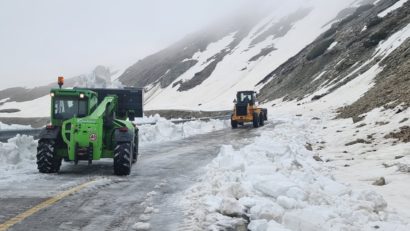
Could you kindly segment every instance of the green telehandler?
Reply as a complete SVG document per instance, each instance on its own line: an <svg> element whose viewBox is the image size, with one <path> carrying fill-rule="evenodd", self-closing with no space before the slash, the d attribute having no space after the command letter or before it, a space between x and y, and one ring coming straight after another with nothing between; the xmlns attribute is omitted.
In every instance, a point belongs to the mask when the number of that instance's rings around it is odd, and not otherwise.
<svg viewBox="0 0 410 231"><path fill-rule="evenodd" d="M130 175L132 164L136 162L138 155L138 129L132 122L136 117L143 117L143 90L136 88L112 89L90 89L84 88L62 89L64 82L64 78L59 76L58 83L61 88L51 89L50 93L51 99L51 124L47 125L40 133L37 151L37 164L39 172L44 173L54 173L59 172L62 160L69 161L74 161L75 165L80 161L88 161L89 166L95 160L99 160L102 158L113 158L113 164L114 174L119 175Z"/></svg>

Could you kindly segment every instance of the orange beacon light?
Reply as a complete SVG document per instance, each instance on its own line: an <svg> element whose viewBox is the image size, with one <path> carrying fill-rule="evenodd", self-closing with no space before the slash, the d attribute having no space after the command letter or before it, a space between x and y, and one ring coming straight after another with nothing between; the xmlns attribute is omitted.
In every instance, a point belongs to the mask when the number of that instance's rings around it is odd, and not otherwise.
<svg viewBox="0 0 410 231"><path fill-rule="evenodd" d="M60 88L61 89L64 83L64 77L63 76L59 76L58 79L58 84Z"/></svg>

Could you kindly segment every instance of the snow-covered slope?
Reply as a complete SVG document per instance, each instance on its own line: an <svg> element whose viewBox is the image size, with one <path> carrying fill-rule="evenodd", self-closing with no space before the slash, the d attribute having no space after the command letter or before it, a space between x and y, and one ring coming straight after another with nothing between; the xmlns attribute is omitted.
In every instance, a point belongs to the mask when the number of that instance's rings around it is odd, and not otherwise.
<svg viewBox="0 0 410 231"><path fill-rule="evenodd" d="M157 79L147 86L147 109L174 109L223 110L229 108L236 91L240 90L255 89L255 85L271 72L300 51L313 41L322 33L331 27L325 24L334 19L340 11L351 6L355 1L336 0L338 1L314 0L310 1L290 1L282 2L272 9L268 15L256 22L245 36L238 36L239 31L231 31L219 40L209 43L204 50L199 49L189 57L180 61L195 63L191 67L183 71L171 82L167 85L161 82L161 75L175 75L176 70L169 69L162 73L158 73ZM119 80L131 78L127 71ZM161 66L161 60L157 64Z"/></svg>

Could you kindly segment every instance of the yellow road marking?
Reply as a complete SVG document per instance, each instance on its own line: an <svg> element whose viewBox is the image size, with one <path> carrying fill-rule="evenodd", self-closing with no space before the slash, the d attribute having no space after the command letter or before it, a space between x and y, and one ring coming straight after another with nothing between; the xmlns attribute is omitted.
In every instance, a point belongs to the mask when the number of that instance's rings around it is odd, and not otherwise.
<svg viewBox="0 0 410 231"><path fill-rule="evenodd" d="M91 180L93 181L86 182L82 184L63 192L27 210L1 224L0 225L0 231L5 231L16 224L31 216L39 211L52 205L66 197L85 188L86 187L96 182L98 180Z"/></svg>

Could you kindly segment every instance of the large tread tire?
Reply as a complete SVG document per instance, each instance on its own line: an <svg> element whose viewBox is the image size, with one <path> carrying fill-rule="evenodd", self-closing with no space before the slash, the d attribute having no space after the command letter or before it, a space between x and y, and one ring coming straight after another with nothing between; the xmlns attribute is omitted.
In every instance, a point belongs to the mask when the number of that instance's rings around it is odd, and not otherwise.
<svg viewBox="0 0 410 231"><path fill-rule="evenodd" d="M264 113L261 112L260 115L259 120L259 124L260 126L264 126L264 120L265 122L264 117Z"/></svg>
<svg viewBox="0 0 410 231"><path fill-rule="evenodd" d="M59 172L61 166L62 160L62 158L57 156L55 148L55 141L53 140L40 140L38 144L36 157L37 159L37 163L38 169L40 173L55 173Z"/></svg>
<svg viewBox="0 0 410 231"><path fill-rule="evenodd" d="M139 139L137 133L135 136L133 148L133 153L132 164L135 164L137 161L139 153L138 154L139 150Z"/></svg>
<svg viewBox="0 0 410 231"><path fill-rule="evenodd" d="M232 116L231 118L231 127L234 129L238 128L238 122L237 121L232 119Z"/></svg>
<svg viewBox="0 0 410 231"><path fill-rule="evenodd" d="M255 111L253 114L253 126L254 128L258 128L259 126L259 116Z"/></svg>
<svg viewBox="0 0 410 231"><path fill-rule="evenodd" d="M114 174L117 175L123 176L124 175L129 175L131 171L132 159L131 161L132 156L131 143L118 143L114 150Z"/></svg>

